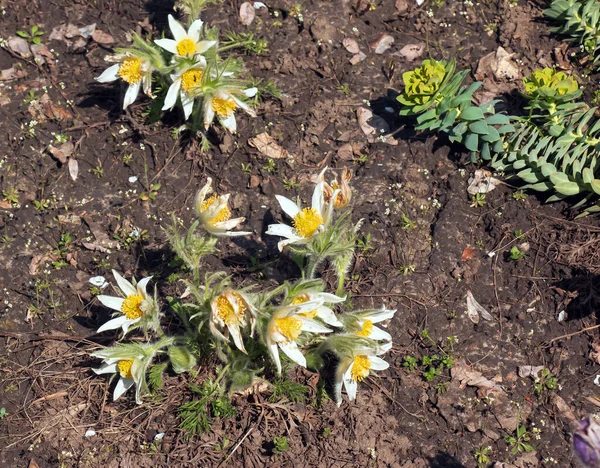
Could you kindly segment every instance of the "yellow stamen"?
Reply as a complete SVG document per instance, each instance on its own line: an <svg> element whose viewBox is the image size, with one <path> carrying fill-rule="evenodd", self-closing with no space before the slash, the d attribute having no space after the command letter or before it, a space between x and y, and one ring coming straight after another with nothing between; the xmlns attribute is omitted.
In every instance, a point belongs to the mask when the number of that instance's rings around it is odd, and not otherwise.
<svg viewBox="0 0 600 468"><path fill-rule="evenodd" d="M276 317L275 321L280 333L285 337L288 342L294 341L300 336L301 332L302 324L302 320L293 316L289 316L291 317L277 318Z"/></svg>
<svg viewBox="0 0 600 468"><path fill-rule="evenodd" d="M143 75L142 68L142 62L139 58L133 57L129 57L124 59L121 63L119 67L118 74L125 82L132 84L138 83L142 79Z"/></svg>
<svg viewBox="0 0 600 468"><path fill-rule="evenodd" d="M352 378L355 382L359 382L365 379L369 375L369 371L371 367L371 363L368 356L356 356L353 361L350 373Z"/></svg>
<svg viewBox="0 0 600 468"><path fill-rule="evenodd" d="M131 320L141 318L144 312L141 309L141 305L145 299L141 295L137 294L133 294L125 298L123 303L121 307L121 310L126 317Z"/></svg>
<svg viewBox="0 0 600 468"><path fill-rule="evenodd" d="M232 303L230 301L224 294L217 297L217 316L227 325L238 325L243 319L247 309L243 299L239 293L231 293L237 300L238 310L236 315L236 313Z"/></svg>
<svg viewBox="0 0 600 468"><path fill-rule="evenodd" d="M365 320L362 327L360 331L356 332L356 335L363 337L369 337L371 334L373 330L374 326L372 321L367 319L368 320Z"/></svg>
<svg viewBox="0 0 600 468"><path fill-rule="evenodd" d="M187 56L195 54L196 50L196 44L193 40L189 38L185 38L177 43L176 48L178 56Z"/></svg>
<svg viewBox="0 0 600 468"><path fill-rule="evenodd" d="M295 216L293 221L293 225L298 235L306 238L312 236L323 223L323 219L319 213L315 208L305 208Z"/></svg>
<svg viewBox="0 0 600 468"><path fill-rule="evenodd" d="M181 86L184 92L190 92L190 90L200 85L201 80L203 73L201 70L195 69L191 69L184 72L181 76Z"/></svg>
<svg viewBox="0 0 600 468"><path fill-rule="evenodd" d="M232 214L230 210L226 204L213 218L212 218L207 222L213 224L220 222L226 221L230 219ZM213 205L218 198L216 194L210 197L203 202L200 208L201 213L202 212L206 211L209 207Z"/></svg>
<svg viewBox="0 0 600 468"><path fill-rule="evenodd" d="M226 118L233 114L237 107L235 100L232 98L227 99L216 96L212 98L212 109L218 116L222 118Z"/></svg>
<svg viewBox="0 0 600 468"><path fill-rule="evenodd" d="M133 377L131 370L133 364L133 360L120 360L117 365L119 373L122 378L132 379Z"/></svg>
<svg viewBox="0 0 600 468"><path fill-rule="evenodd" d="M293 299L291 304L294 305L298 305L306 302L310 299L309 298L308 294L302 293ZM313 310L312 310L304 312L298 312L300 313L296 314L309 319L314 319L317 315L317 309Z"/></svg>

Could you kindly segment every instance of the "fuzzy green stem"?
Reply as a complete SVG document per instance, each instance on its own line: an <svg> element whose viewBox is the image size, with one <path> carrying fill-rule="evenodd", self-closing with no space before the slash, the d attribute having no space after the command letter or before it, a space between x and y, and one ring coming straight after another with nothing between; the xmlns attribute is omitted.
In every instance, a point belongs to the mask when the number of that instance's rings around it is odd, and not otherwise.
<svg viewBox="0 0 600 468"><path fill-rule="evenodd" d="M317 266L324 260L324 256L320 254L312 254L308 256L306 268L306 272L305 274L307 279L314 279L316 271Z"/></svg>

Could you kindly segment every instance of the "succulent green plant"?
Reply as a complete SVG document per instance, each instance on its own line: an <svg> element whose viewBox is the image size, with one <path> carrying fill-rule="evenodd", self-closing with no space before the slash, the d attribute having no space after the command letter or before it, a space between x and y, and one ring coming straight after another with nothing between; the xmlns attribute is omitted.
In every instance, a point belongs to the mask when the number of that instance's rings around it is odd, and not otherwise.
<svg viewBox="0 0 600 468"><path fill-rule="evenodd" d="M546 16L558 24L551 31L569 36L568 41L578 43L584 47L585 51L594 57L593 63L596 68L600 65L600 3L596 0L552 0L550 7L543 12Z"/></svg>

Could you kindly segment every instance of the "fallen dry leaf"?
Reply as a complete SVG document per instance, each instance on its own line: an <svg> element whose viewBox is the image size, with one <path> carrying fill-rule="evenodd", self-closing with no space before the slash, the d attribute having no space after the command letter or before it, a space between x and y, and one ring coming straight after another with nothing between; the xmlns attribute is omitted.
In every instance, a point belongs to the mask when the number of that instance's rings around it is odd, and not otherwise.
<svg viewBox="0 0 600 468"><path fill-rule="evenodd" d="M74 148L74 144L69 141L64 143L58 147L54 147L53 145L48 145L48 150L52 156L62 164L65 164L70 156L72 155Z"/></svg>
<svg viewBox="0 0 600 468"><path fill-rule="evenodd" d="M349 62L353 65L355 65L361 62L366 58L366 54L361 51L359 53L352 56L349 60Z"/></svg>
<svg viewBox="0 0 600 468"><path fill-rule="evenodd" d="M425 50L425 44L421 43L417 44L409 44L403 47L396 55L406 59L406 61L411 62L422 56Z"/></svg>
<svg viewBox="0 0 600 468"><path fill-rule="evenodd" d="M58 215L58 221L61 223L66 223L70 224L79 225L81 222L81 217L77 215L72 214L70 215Z"/></svg>
<svg viewBox="0 0 600 468"><path fill-rule="evenodd" d="M407 13L408 9L408 1L406 0L396 0L395 5L395 6L397 10L400 15Z"/></svg>
<svg viewBox="0 0 600 468"><path fill-rule="evenodd" d="M33 256L29 266L29 274L33 276L37 273L38 268L44 263L48 261L53 261L56 257L52 254L42 254Z"/></svg>
<svg viewBox="0 0 600 468"><path fill-rule="evenodd" d="M10 67L12 68L2 70L0 73L0 81L10 81L21 78L27 75L26 71L22 69L17 69L14 67Z"/></svg>
<svg viewBox="0 0 600 468"><path fill-rule="evenodd" d="M467 245L463 251L462 255L461 256L461 262L465 262L474 258L477 256L477 249L469 245Z"/></svg>
<svg viewBox="0 0 600 468"><path fill-rule="evenodd" d="M375 41L369 46L374 50L375 54L382 54L389 50L394 42L394 38L392 36L384 34L382 35Z"/></svg>
<svg viewBox="0 0 600 468"><path fill-rule="evenodd" d="M349 38L345 38L342 42L343 45L346 50L350 53L354 54L358 54L360 51L360 49L357 41L353 39Z"/></svg>
<svg viewBox="0 0 600 468"><path fill-rule="evenodd" d="M503 47L499 47L496 51L489 54L480 59L475 76L475 78L481 81L487 77L492 77L499 81L513 81L519 79L521 75L519 68L510 60L514 54L509 54Z"/></svg>
<svg viewBox="0 0 600 468"><path fill-rule="evenodd" d="M470 320L475 324L479 323L480 317L487 321L492 321L493 318L489 312L482 306L476 301L471 291L467 291L467 313Z"/></svg>
<svg viewBox="0 0 600 468"><path fill-rule="evenodd" d="M4 199L0 199L0 209L12 209L13 207L12 203L9 201Z"/></svg>
<svg viewBox="0 0 600 468"><path fill-rule="evenodd" d="M113 37L109 34L104 32L99 29L95 29L93 33L91 35L92 39L96 42L103 45L109 45L114 43L115 41Z"/></svg>
<svg viewBox="0 0 600 468"><path fill-rule="evenodd" d="M249 26L253 22L255 18L255 9L251 2L245 2L241 4L239 13L240 21L243 25Z"/></svg>
<svg viewBox="0 0 600 468"><path fill-rule="evenodd" d="M564 399L555 393L552 393L550 400L553 405L557 408L559 414L571 422L575 422L577 419L574 413L567 403L564 400Z"/></svg>
<svg viewBox="0 0 600 468"><path fill-rule="evenodd" d="M467 190L470 195L474 195L478 193L487 193L495 189L500 182L498 179L492 177L492 173L483 169L477 169L474 174L468 181L469 185Z"/></svg>
<svg viewBox="0 0 600 468"><path fill-rule="evenodd" d="M248 140L249 145L257 149L261 153L269 158L278 159L288 158L290 155L288 151L283 148L278 144L275 141L267 132L260 134L255 137Z"/></svg>
<svg viewBox="0 0 600 468"><path fill-rule="evenodd" d="M17 55L23 58L27 58L32 56L29 46L28 42L23 38L15 36L10 36L7 40L7 48Z"/></svg>
<svg viewBox="0 0 600 468"><path fill-rule="evenodd" d="M538 378L538 376L539 372L543 370L545 366L535 366L528 365L524 366L519 366L518 369L518 375L522 378L526 378L530 377L534 380Z"/></svg>
<svg viewBox="0 0 600 468"><path fill-rule="evenodd" d="M451 375L453 380L455 379L460 382L460 387L463 388L467 386L473 386L478 388L478 393L481 397L490 395L490 394L495 392L500 393L504 393L502 388L495 382L486 378L479 372L475 370L470 366L469 367L464 359L459 359L454 365L451 370Z"/></svg>
<svg viewBox="0 0 600 468"><path fill-rule="evenodd" d="M32 458L29 463L28 468L40 468L37 462Z"/></svg>
<svg viewBox="0 0 600 468"><path fill-rule="evenodd" d="M377 141L382 141L392 145L396 145L399 143L390 135L384 135L390 132L390 128L385 119L373 113L371 109L361 107L357 109L357 117L360 128L367 137L368 143L373 143Z"/></svg>

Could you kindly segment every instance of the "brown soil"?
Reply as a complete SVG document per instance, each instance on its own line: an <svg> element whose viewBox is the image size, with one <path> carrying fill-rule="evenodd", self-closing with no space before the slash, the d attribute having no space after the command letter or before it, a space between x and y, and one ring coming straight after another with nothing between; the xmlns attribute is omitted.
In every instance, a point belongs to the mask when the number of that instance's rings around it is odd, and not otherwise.
<svg viewBox="0 0 600 468"><path fill-rule="evenodd" d="M416 134L398 117L394 96L402 85L401 74L416 65L397 54L406 44L425 44L423 58L457 58L459 66L476 69L479 59L501 46L514 53L523 74L556 61L554 49L560 46L541 14L544 2L519 0L512 8L507 1L458 2L404 1L375 1L372 12L365 1L303 1L303 24L289 14L292 0L273 0L249 28L270 44L268 54L244 57L251 75L275 81L283 98L261 102L258 118L240 117L236 137L217 128L208 135L215 146L205 155L185 136L175 140L169 134L182 123L172 114L153 126L145 123L145 102L139 100L126 114L120 111L121 88L96 84L110 48L95 41L49 40L49 31L66 22L82 27L93 23L123 46L129 29L160 34L173 3L167 0L30 1L1 0L0 35L4 38L37 23L54 59L42 66L0 49L0 70L15 68L20 78L0 82L0 129L6 143L0 154L1 191L17 190L19 205L1 201L0 405L8 413L0 421L0 465L9 467L136 466L476 467L475 450L491 446L489 466L574 466L570 437L573 421L598 408L594 379L600 368L589 356L596 334L597 282L600 223L595 217L573 222L567 204L544 205L535 195L515 200L513 188L503 185L487 195L485 207L473 207L466 190L468 177L475 169L460 150L431 135ZM302 368L289 377L310 387L307 403L271 402L262 394L234 398L237 416L215 421L210 432L189 440L178 427L177 406L190 398L185 377L170 375L163 390L138 407L131 397L111 402L107 381L92 374L90 350L113 342L114 336L94 334L109 314L90 294L88 279L115 269L138 277L153 274L163 297L183 292L178 284L169 284L171 254L161 227L173 212L189 221L192 197L209 174L221 190L234 192L233 206L256 234L248 240L220 241L221 256L210 261L242 279L274 284L297 273L264 231L279 213L273 194L296 195L296 189L286 192L283 181L305 182L324 165L352 168L355 219L362 218L373 249L358 253L349 284L355 307L398 307L389 329L394 338L390 369L362 383L356 404L314 403L318 378ZM420 367L414 372L403 365L406 356L421 358L439 352L438 345L455 336L453 368L427 382ZM368 141L357 125L356 110L367 102L395 130L397 145ZM276 160L273 174L265 168L266 159L246 141L265 129L294 156L293 161ZM240 2L229 0L204 12L203 20L224 30L246 31L237 18ZM80 175L73 181L66 166L47 153L55 133L70 136ZM558 380L558 386L536 394L532 377L519 377L519 366L546 366ZM527 426L534 452L513 454L507 441L519 423ZM472 323L466 315L467 290L496 318L493 322ZM463 372L477 372L501 386L500 396L490 400ZM502 93L508 107L516 107L516 83L489 83L487 92ZM354 37L367 59L353 66L341 40ZM385 33L396 40L387 52L376 55L369 46ZM138 196L153 183L162 184L155 201L141 201ZM274 456L272 440L285 434L290 449ZM515 244L528 251L522 260L510 261L508 252ZM197 382L210 373L208 364L200 368ZM262 267L249 273L251 255ZM436 345L420 336L426 328ZM28 131L31 120L38 120L34 134ZM252 175L242 171L241 165L250 164ZM163 432L163 440L154 444L154 435ZM83 437L88 428L98 435ZM569 318L558 322L562 310Z"/></svg>

